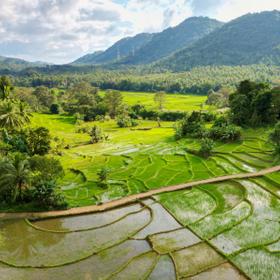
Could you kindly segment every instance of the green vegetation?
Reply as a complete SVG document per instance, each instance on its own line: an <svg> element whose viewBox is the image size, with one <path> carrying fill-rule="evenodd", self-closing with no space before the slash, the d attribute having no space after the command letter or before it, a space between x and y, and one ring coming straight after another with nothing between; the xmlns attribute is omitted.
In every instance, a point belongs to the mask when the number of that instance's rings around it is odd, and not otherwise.
<svg viewBox="0 0 280 280"><path fill-rule="evenodd" d="M157 62L156 66L160 69L168 69L174 71L184 71L198 66L215 65L248 65L260 63L264 63L270 65L279 65L280 59L278 46L280 42L279 35L279 13L278 9L270 12L265 12L245 15L227 23L213 32L199 40L189 47L180 50L171 56L166 58L161 61Z"/></svg>
<svg viewBox="0 0 280 280"><path fill-rule="evenodd" d="M19 114L14 115L8 127L4 126L1 131L0 194L2 211L47 210L102 204L112 200L166 186L175 185L225 175L259 171L277 164L279 115L277 104L279 90L262 84L245 81L235 91L226 98L231 108L225 112L199 105L206 101L206 97L181 95L138 93L144 97L149 96L148 103L143 105L133 93L124 93L112 90L103 92L85 82L74 84L64 91L43 88L27 91L25 97L35 97L38 105L36 111L33 98L25 98L33 112L24 105L28 114L23 120ZM212 277L218 274L243 278L242 273L256 280L262 280L267 270L274 268L279 260L279 194L280 178L278 172L265 176L203 185L178 191L164 193L110 211L87 215L36 221L2 221L0 233L0 270L8 280L19 279L23 276L28 279L50 278L75 279L87 276L103 279L166 279L187 278ZM12 107L20 104L13 89L1 103L10 102ZM178 96L185 101L179 111L169 111ZM253 116L263 111L263 119L238 118L246 113ZM237 106L240 95L247 97L246 106ZM262 262L252 259L251 253L256 251ZM276 280L277 273L269 272L271 279ZM53 110L50 114L51 108L60 108L60 114ZM266 117L268 112L273 114L273 120ZM192 105L198 100L203 100L196 105ZM237 118L240 128L235 125ZM35 94L41 94L41 100ZM21 233L22 239L16 238Z"/></svg>

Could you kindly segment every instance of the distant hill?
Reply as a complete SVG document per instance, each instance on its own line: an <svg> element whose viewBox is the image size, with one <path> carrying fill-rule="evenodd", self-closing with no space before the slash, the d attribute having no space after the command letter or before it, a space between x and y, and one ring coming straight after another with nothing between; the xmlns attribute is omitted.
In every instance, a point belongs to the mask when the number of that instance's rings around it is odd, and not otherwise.
<svg viewBox="0 0 280 280"><path fill-rule="evenodd" d="M105 64L110 62L114 62L128 56L132 54L144 45L148 43L152 38L153 34L146 33L142 33L133 37L129 37L122 39L109 48L103 52L97 52L90 54L88 54L78 59L71 64Z"/></svg>
<svg viewBox="0 0 280 280"><path fill-rule="evenodd" d="M205 17L193 17L187 19L180 24L172 28L169 28L159 33L156 33L150 41L132 55L125 58L119 63L124 64L145 64L153 62L171 54L174 52L191 45L192 44L201 38L215 30L223 25L223 23L216 20Z"/></svg>
<svg viewBox="0 0 280 280"><path fill-rule="evenodd" d="M48 63L40 62L29 62L25 60L16 58L0 56L0 69L3 70L22 70L29 67L37 67L46 66L47 64Z"/></svg>
<svg viewBox="0 0 280 280"><path fill-rule="evenodd" d="M81 65L84 64L89 64L87 63L93 64L95 60L95 58L102 54L104 52L102 51L96 51L96 52L89 54L87 54L79 58L72 63L74 64L78 64L76 65L81 64Z"/></svg>
<svg viewBox="0 0 280 280"><path fill-rule="evenodd" d="M280 11L272 11L253 14L248 14L234 20L199 40L191 46L182 50L155 64L155 67L176 71L182 71L190 69L197 66L216 65L246 65L264 63L262 64L280 65Z"/></svg>

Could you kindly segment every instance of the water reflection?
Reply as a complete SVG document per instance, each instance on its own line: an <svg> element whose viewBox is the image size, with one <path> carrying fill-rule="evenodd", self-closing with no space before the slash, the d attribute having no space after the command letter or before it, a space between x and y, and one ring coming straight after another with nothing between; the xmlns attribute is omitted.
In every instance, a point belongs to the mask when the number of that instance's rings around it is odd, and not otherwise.
<svg viewBox="0 0 280 280"><path fill-rule="evenodd" d="M10 221L0 222L0 255L4 256L8 254L14 258L19 259L28 259L36 257L37 252L45 247L51 246L57 243L64 238L64 234L47 234L43 232L36 230L30 226L23 220L12 220ZM57 227L62 229L63 228L59 220L56 219Z"/></svg>

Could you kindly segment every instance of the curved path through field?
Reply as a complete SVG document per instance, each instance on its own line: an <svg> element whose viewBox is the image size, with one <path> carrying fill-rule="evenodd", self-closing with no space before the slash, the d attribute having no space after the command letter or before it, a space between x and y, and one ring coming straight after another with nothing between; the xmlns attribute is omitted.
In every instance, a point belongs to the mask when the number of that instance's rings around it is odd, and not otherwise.
<svg viewBox="0 0 280 280"><path fill-rule="evenodd" d="M148 198L148 197L166 192L170 192L184 189L189 188L200 185L236 179L244 179L249 178L258 177L275 172L280 171L280 165L269 168L260 171L251 173L243 173L223 176L202 180L190 182L182 184L164 187L148 191L148 192L131 195L117 200L110 201L104 204L73 208L66 210L55 211L39 212L33 212L11 213L0 213L0 219L4 219L33 218L47 218L69 216L75 215L86 214L95 212L99 212L107 210L134 202L141 199Z"/></svg>

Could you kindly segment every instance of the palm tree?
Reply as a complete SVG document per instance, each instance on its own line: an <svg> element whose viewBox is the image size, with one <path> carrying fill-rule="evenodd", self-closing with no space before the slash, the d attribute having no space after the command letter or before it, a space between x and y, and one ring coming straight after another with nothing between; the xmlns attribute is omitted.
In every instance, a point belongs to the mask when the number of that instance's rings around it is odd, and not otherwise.
<svg viewBox="0 0 280 280"><path fill-rule="evenodd" d="M18 197L22 199L24 189L26 189L29 185L30 174L29 163L27 159L20 154L15 154L13 158L6 158L0 162L0 190L6 191L7 189L11 190L12 196L12 202L16 201Z"/></svg>
<svg viewBox="0 0 280 280"><path fill-rule="evenodd" d="M18 105L19 109L22 119L25 123L30 123L30 119L32 116L29 106L26 103L22 102L18 102Z"/></svg>
<svg viewBox="0 0 280 280"><path fill-rule="evenodd" d="M0 103L0 128L5 128L8 130L12 130L20 128L22 128L25 124L30 122L30 118L31 114L29 113L28 108L24 103L16 101L10 100L6 100Z"/></svg>
<svg viewBox="0 0 280 280"><path fill-rule="evenodd" d="M10 80L7 76L4 76L0 77L0 99L4 100L9 98L9 96L11 92L13 89L13 88L12 84Z"/></svg>

